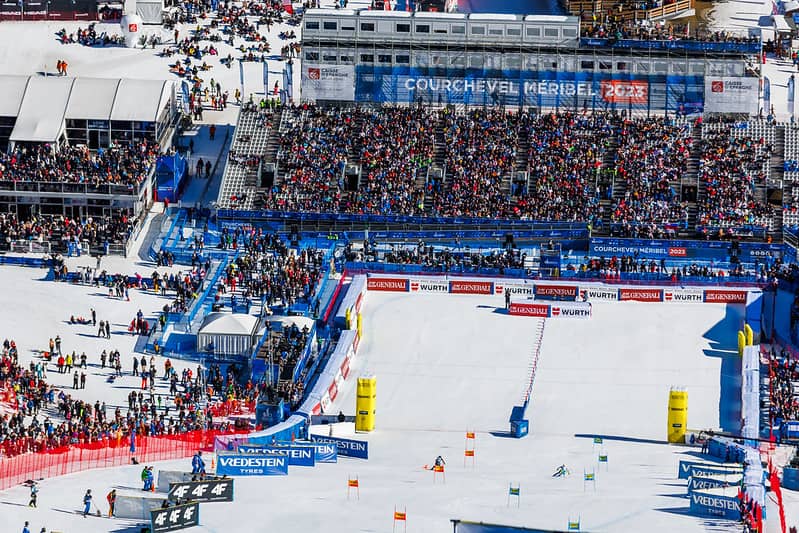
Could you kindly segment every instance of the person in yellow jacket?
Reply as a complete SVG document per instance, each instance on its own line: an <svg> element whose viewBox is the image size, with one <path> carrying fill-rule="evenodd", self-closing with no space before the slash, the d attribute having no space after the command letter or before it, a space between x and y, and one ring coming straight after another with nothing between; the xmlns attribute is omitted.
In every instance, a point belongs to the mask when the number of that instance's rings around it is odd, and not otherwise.
<svg viewBox="0 0 799 533"><path fill-rule="evenodd" d="M73 365L73 358L72 354L67 354L66 358L65 363L67 369L67 373L69 373Z"/></svg>

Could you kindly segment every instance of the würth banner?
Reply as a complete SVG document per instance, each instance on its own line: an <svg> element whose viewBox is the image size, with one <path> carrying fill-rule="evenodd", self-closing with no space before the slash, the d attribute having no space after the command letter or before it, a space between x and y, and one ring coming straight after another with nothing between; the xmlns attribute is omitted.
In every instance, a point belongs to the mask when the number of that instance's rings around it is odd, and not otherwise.
<svg viewBox="0 0 799 533"><path fill-rule="evenodd" d="M511 301L508 311L509 315L520 316L527 316L541 318L570 318L587 319L591 317L592 311L592 307L590 303L582 302L555 304L536 303L530 300L522 300L520 301Z"/></svg>
<svg viewBox="0 0 799 533"><path fill-rule="evenodd" d="M380 277L368 277L366 285L370 291L501 296L508 294L512 296L532 296L537 301L569 302L592 301L626 301L680 303L711 303L746 304L749 289L732 289L720 288L710 289L683 287L662 287L630 286L618 287L598 285L576 285L547 282L543 283L520 280L447 279L439 277L419 278ZM533 301L520 300L515 308L516 313L528 316L543 316L543 308L527 307ZM680 256L684 248L672 247L669 252Z"/></svg>

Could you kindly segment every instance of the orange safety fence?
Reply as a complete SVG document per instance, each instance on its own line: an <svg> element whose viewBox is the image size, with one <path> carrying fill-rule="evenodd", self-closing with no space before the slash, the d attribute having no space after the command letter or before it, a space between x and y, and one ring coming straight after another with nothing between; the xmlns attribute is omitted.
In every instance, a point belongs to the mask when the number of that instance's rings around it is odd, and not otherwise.
<svg viewBox="0 0 799 533"><path fill-rule="evenodd" d="M134 456L139 463L145 463L190 457L200 449L213 450L215 437L242 432L209 430L211 431L198 430L180 434L156 436L135 436L135 451L131 450L129 437L111 438L95 442L61 447L39 452L32 452L10 457L0 457L0 491L26 481L47 478L93 469L130 465Z"/></svg>

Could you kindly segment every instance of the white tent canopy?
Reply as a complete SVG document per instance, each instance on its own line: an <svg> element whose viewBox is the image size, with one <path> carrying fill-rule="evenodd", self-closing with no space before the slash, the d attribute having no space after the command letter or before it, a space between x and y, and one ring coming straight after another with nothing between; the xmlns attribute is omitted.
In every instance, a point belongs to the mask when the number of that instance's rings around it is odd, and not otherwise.
<svg viewBox="0 0 799 533"><path fill-rule="evenodd" d="M73 93L68 104L66 114L66 119L110 120L120 80L116 79L82 78L76 78L73 87Z"/></svg>
<svg viewBox="0 0 799 533"><path fill-rule="evenodd" d="M209 350L216 355L248 355L255 342L259 319L253 315L216 312L206 316L197 334L197 344L198 350L203 351Z"/></svg>
<svg viewBox="0 0 799 533"><path fill-rule="evenodd" d="M281 329L286 326L296 325L300 330L306 325L310 330L314 324L314 320L310 318L302 316L272 316L268 318L273 330Z"/></svg>
<svg viewBox="0 0 799 533"><path fill-rule="evenodd" d="M4 76L0 78L0 95L4 95L0 99L0 116L5 117L14 117L18 116L29 78L26 76Z"/></svg>
<svg viewBox="0 0 799 533"><path fill-rule="evenodd" d="M30 77L10 140L14 142L56 142L63 131L65 112L75 78L58 78Z"/></svg>
<svg viewBox="0 0 799 533"><path fill-rule="evenodd" d="M772 19L774 23L774 30L779 33L791 33L791 29L784 15L773 15Z"/></svg>
<svg viewBox="0 0 799 533"><path fill-rule="evenodd" d="M170 82L159 80L144 80L122 79L119 84L110 120L127 121L144 121L155 122L166 98L169 98Z"/></svg>
<svg viewBox="0 0 799 533"><path fill-rule="evenodd" d="M56 142L64 131L65 119L143 122L156 122L173 97L174 82L161 80L146 80L82 78L43 76L22 76L0 75L0 116L17 118L10 137L11 142Z"/></svg>

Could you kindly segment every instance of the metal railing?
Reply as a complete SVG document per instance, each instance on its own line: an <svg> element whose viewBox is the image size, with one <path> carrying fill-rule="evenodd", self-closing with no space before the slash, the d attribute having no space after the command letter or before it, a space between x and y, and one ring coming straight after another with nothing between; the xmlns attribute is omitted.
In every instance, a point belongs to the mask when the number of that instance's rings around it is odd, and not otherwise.
<svg viewBox="0 0 799 533"><path fill-rule="evenodd" d="M47 241L43 242L40 242L32 240L17 240L11 242L9 248L10 251L16 253L39 253L43 254L50 253L52 248L51 243Z"/></svg>

